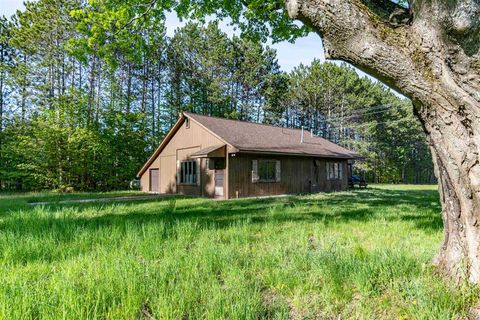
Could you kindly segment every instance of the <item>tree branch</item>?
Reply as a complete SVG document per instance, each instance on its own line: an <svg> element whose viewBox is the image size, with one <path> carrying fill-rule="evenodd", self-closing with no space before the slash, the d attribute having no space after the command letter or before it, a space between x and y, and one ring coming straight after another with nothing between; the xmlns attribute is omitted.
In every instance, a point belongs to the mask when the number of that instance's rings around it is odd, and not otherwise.
<svg viewBox="0 0 480 320"><path fill-rule="evenodd" d="M352 63L367 73L381 80L391 87L407 95L418 91L417 86L423 87L423 90L428 90L428 84L422 81L423 76L419 73L412 60L412 50L418 46L412 44L417 41L412 33L412 26L404 25L400 27L392 26L390 22L384 20L390 11L399 7L391 5L373 6L377 3L385 1L378 0L286 0L286 6L291 18L296 18L308 25L322 37L325 51L326 59L339 59ZM383 12L383 17L378 15L377 12ZM419 53L419 60L423 55ZM369 5L364 4L368 1Z"/></svg>
<svg viewBox="0 0 480 320"><path fill-rule="evenodd" d="M147 9L143 12L138 15L136 15L132 18L114 33L114 36L118 35L119 33L129 27L136 21L142 18L147 16L154 7L157 1L158 0L152 0L148 5Z"/></svg>

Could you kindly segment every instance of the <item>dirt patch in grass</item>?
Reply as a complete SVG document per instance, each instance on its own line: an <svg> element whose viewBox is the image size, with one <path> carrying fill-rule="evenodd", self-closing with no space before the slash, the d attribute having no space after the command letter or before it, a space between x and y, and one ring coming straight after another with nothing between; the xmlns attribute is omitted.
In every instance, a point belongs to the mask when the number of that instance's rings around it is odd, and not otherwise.
<svg viewBox="0 0 480 320"><path fill-rule="evenodd" d="M267 319L271 319L275 318L275 315L282 314L287 315L288 319L297 320L305 319L308 313L303 310L299 309L293 304L291 300L278 293L272 289L265 289L262 294L262 304L265 309L266 313L265 315Z"/></svg>

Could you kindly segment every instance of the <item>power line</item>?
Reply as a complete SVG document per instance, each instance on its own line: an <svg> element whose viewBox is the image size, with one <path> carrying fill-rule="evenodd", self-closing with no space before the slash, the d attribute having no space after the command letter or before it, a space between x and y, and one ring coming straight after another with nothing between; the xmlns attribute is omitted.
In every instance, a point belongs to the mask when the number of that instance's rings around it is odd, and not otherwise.
<svg viewBox="0 0 480 320"><path fill-rule="evenodd" d="M373 114L378 111L378 112L382 112L387 111L391 109L391 105L378 105L380 106L368 107L360 109L356 109L352 111L352 114L343 116L336 116L328 119L324 116L322 120L332 122L339 121L345 119L349 119L351 118Z"/></svg>
<svg viewBox="0 0 480 320"><path fill-rule="evenodd" d="M388 109L385 109L381 110L371 111L363 114L344 116L346 117L338 117L331 119L325 119L326 122L335 123L337 123L346 120L362 116L367 116L384 113L385 112L390 110Z"/></svg>
<svg viewBox="0 0 480 320"><path fill-rule="evenodd" d="M344 126L331 126L327 128L324 129L320 129L320 131L338 131L341 129L345 129L354 130L354 131L367 126L376 126L384 124L393 124L408 120L410 120L407 118L404 118L400 119L388 121L376 122L370 122L357 125L354 126L356 127Z"/></svg>
<svg viewBox="0 0 480 320"><path fill-rule="evenodd" d="M323 128L317 128L316 132L324 132L332 130L338 130L342 129L357 130L364 127L373 125L375 126L385 124L392 124L406 120L408 120L408 118L378 122L369 122L361 124L355 125L353 127L346 125L341 124L342 121L362 116L369 116L383 113L390 110L392 107L392 105L376 105L378 106L367 107L354 110L357 111L364 112L363 114L359 114L351 115L340 117L335 117L328 120L324 117L320 120L328 125ZM346 124L352 124L347 122Z"/></svg>
<svg viewBox="0 0 480 320"><path fill-rule="evenodd" d="M365 112L372 111L378 109L383 109L390 108L393 106L389 105L377 105L375 106L371 106L359 108L352 109L351 112Z"/></svg>
<svg viewBox="0 0 480 320"><path fill-rule="evenodd" d="M331 126L326 130L331 129L329 130L342 129L340 128L346 129L350 129L355 130L355 129L371 125L378 126L376 125L387 124L392 124L397 123L403 121L410 120L407 118L404 118L400 119L388 121L378 122L370 122L357 125L354 126L356 127L340 126Z"/></svg>

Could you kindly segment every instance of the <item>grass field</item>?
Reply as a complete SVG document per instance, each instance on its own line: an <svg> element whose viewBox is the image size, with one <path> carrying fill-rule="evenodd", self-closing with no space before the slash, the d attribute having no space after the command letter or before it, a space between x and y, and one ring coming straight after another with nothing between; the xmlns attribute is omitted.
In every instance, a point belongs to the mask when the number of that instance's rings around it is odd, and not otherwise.
<svg viewBox="0 0 480 320"><path fill-rule="evenodd" d="M468 316L469 309L478 303L478 291L465 283L454 289L437 277L431 265L431 259L440 247L442 239L442 221L436 188L431 186L381 186L368 190L266 199L249 199L219 202L203 199L164 199L122 203L55 205L39 207L28 206L27 202L51 199L52 195L0 195L0 319L260 319L462 319ZM76 200L86 195L68 195ZM59 196L53 196L55 201L64 199Z"/></svg>
<svg viewBox="0 0 480 320"><path fill-rule="evenodd" d="M5 201L3 202L11 204L11 201L16 200L23 200L29 203L34 202L54 202L71 200L86 199L111 198L117 197L132 196L143 196L146 194L139 191L113 191L111 192L104 192L90 193L86 192L68 193L63 194L55 192L30 192L21 194L9 193L0 193L0 201L4 200L11 200L10 202Z"/></svg>

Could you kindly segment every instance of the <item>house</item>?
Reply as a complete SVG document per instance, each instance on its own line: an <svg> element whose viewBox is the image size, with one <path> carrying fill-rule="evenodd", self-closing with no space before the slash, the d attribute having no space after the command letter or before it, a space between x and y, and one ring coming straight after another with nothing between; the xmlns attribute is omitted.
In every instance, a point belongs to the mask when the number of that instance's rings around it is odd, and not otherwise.
<svg viewBox="0 0 480 320"><path fill-rule="evenodd" d="M226 199L244 197L346 190L351 172L351 162L360 156L327 140L312 135L299 129L290 129L255 123L204 116L185 112L181 116L154 153L138 173L142 191L156 193L172 193Z"/></svg>

